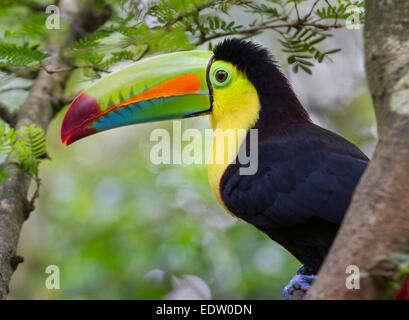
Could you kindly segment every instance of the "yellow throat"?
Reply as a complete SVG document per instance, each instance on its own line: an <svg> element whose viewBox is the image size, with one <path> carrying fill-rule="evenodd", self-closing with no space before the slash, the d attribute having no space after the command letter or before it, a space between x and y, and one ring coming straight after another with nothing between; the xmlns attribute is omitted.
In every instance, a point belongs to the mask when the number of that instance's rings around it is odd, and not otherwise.
<svg viewBox="0 0 409 320"><path fill-rule="evenodd" d="M228 212L234 216L226 207L221 199L219 187L221 178L227 168L236 158L240 146L245 138L247 133L254 125L259 118L260 105L258 95L256 90L244 73L239 71L231 65L232 69L234 68L234 80L229 86L221 88L213 88L213 107L210 119L211 124L214 134L208 160L208 177L210 186L214 195L219 202Z"/></svg>

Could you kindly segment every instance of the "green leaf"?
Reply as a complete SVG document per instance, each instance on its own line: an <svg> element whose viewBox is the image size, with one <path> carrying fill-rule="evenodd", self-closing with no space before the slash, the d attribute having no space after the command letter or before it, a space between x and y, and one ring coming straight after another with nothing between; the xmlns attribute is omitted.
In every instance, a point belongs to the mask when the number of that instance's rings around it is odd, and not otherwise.
<svg viewBox="0 0 409 320"><path fill-rule="evenodd" d="M312 73L311 69L302 64L298 65L307 73L311 75Z"/></svg>
<svg viewBox="0 0 409 320"><path fill-rule="evenodd" d="M0 61L0 65L4 66L8 65L13 66L24 66L36 61L40 61L48 57L48 54L38 50L36 46L29 47L27 46L20 46L16 44L12 43L0 43L0 59L5 61Z"/></svg>
<svg viewBox="0 0 409 320"><path fill-rule="evenodd" d="M28 172L36 174L38 171L37 166L45 152L45 145L46 143L45 134L42 128L37 127L33 124L29 126L22 126L17 132L12 128L7 128L5 124L1 124L0 127L0 151L11 156L17 160L22 167L26 168Z"/></svg>
<svg viewBox="0 0 409 320"><path fill-rule="evenodd" d="M313 40L310 42L309 43L310 47L311 46L320 42L321 42L327 38L326 34L325 36L322 36Z"/></svg>
<svg viewBox="0 0 409 320"><path fill-rule="evenodd" d="M110 35L110 32L106 31L102 31L93 34L87 37L82 38L78 40L72 45L72 49L76 50L86 48L98 46L100 44L100 40L106 38Z"/></svg>

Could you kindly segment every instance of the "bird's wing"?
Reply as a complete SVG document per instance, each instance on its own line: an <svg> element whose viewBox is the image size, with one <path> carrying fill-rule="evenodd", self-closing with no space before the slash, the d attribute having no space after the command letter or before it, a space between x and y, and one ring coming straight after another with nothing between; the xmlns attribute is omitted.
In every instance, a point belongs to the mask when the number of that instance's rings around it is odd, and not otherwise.
<svg viewBox="0 0 409 320"><path fill-rule="evenodd" d="M222 178L220 191L222 199L229 210L239 217L261 228L265 228L267 223L270 227L282 227L305 223L312 218L318 218L336 225L340 224L350 202L352 194L368 163L366 156L357 148L342 138L334 134L318 139L312 138L270 143L259 146L259 165L257 174L247 176L239 174L240 164L230 165Z"/></svg>

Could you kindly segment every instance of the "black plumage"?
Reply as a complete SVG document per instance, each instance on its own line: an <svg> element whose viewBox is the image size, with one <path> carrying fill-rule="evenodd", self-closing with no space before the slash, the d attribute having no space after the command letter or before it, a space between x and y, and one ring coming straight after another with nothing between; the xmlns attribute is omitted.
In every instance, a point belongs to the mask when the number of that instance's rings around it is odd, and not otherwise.
<svg viewBox="0 0 409 320"><path fill-rule="evenodd" d="M215 59L230 62L245 73L257 90L261 106L259 118L254 127L258 129L259 148L258 153L258 172L253 175L239 175L240 161L228 166L220 182L220 195L227 208L237 216L257 227L288 250L313 273L317 272L330 247L349 204L354 190L368 163L369 159L355 146L340 136L312 123L307 113L293 92L287 80L277 67L272 57L267 50L250 42L229 38L214 49Z"/></svg>

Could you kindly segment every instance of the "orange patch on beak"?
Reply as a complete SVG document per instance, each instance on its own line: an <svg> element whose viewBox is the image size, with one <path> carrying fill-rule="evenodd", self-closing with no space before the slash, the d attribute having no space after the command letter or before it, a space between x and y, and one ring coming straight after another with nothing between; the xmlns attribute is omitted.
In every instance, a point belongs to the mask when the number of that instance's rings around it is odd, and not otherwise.
<svg viewBox="0 0 409 320"><path fill-rule="evenodd" d="M120 102L113 107L115 108L119 108L130 104L157 98L190 94L197 92L200 88L201 84L198 75L193 73L190 73L173 78L165 81L136 95L125 100Z"/></svg>

